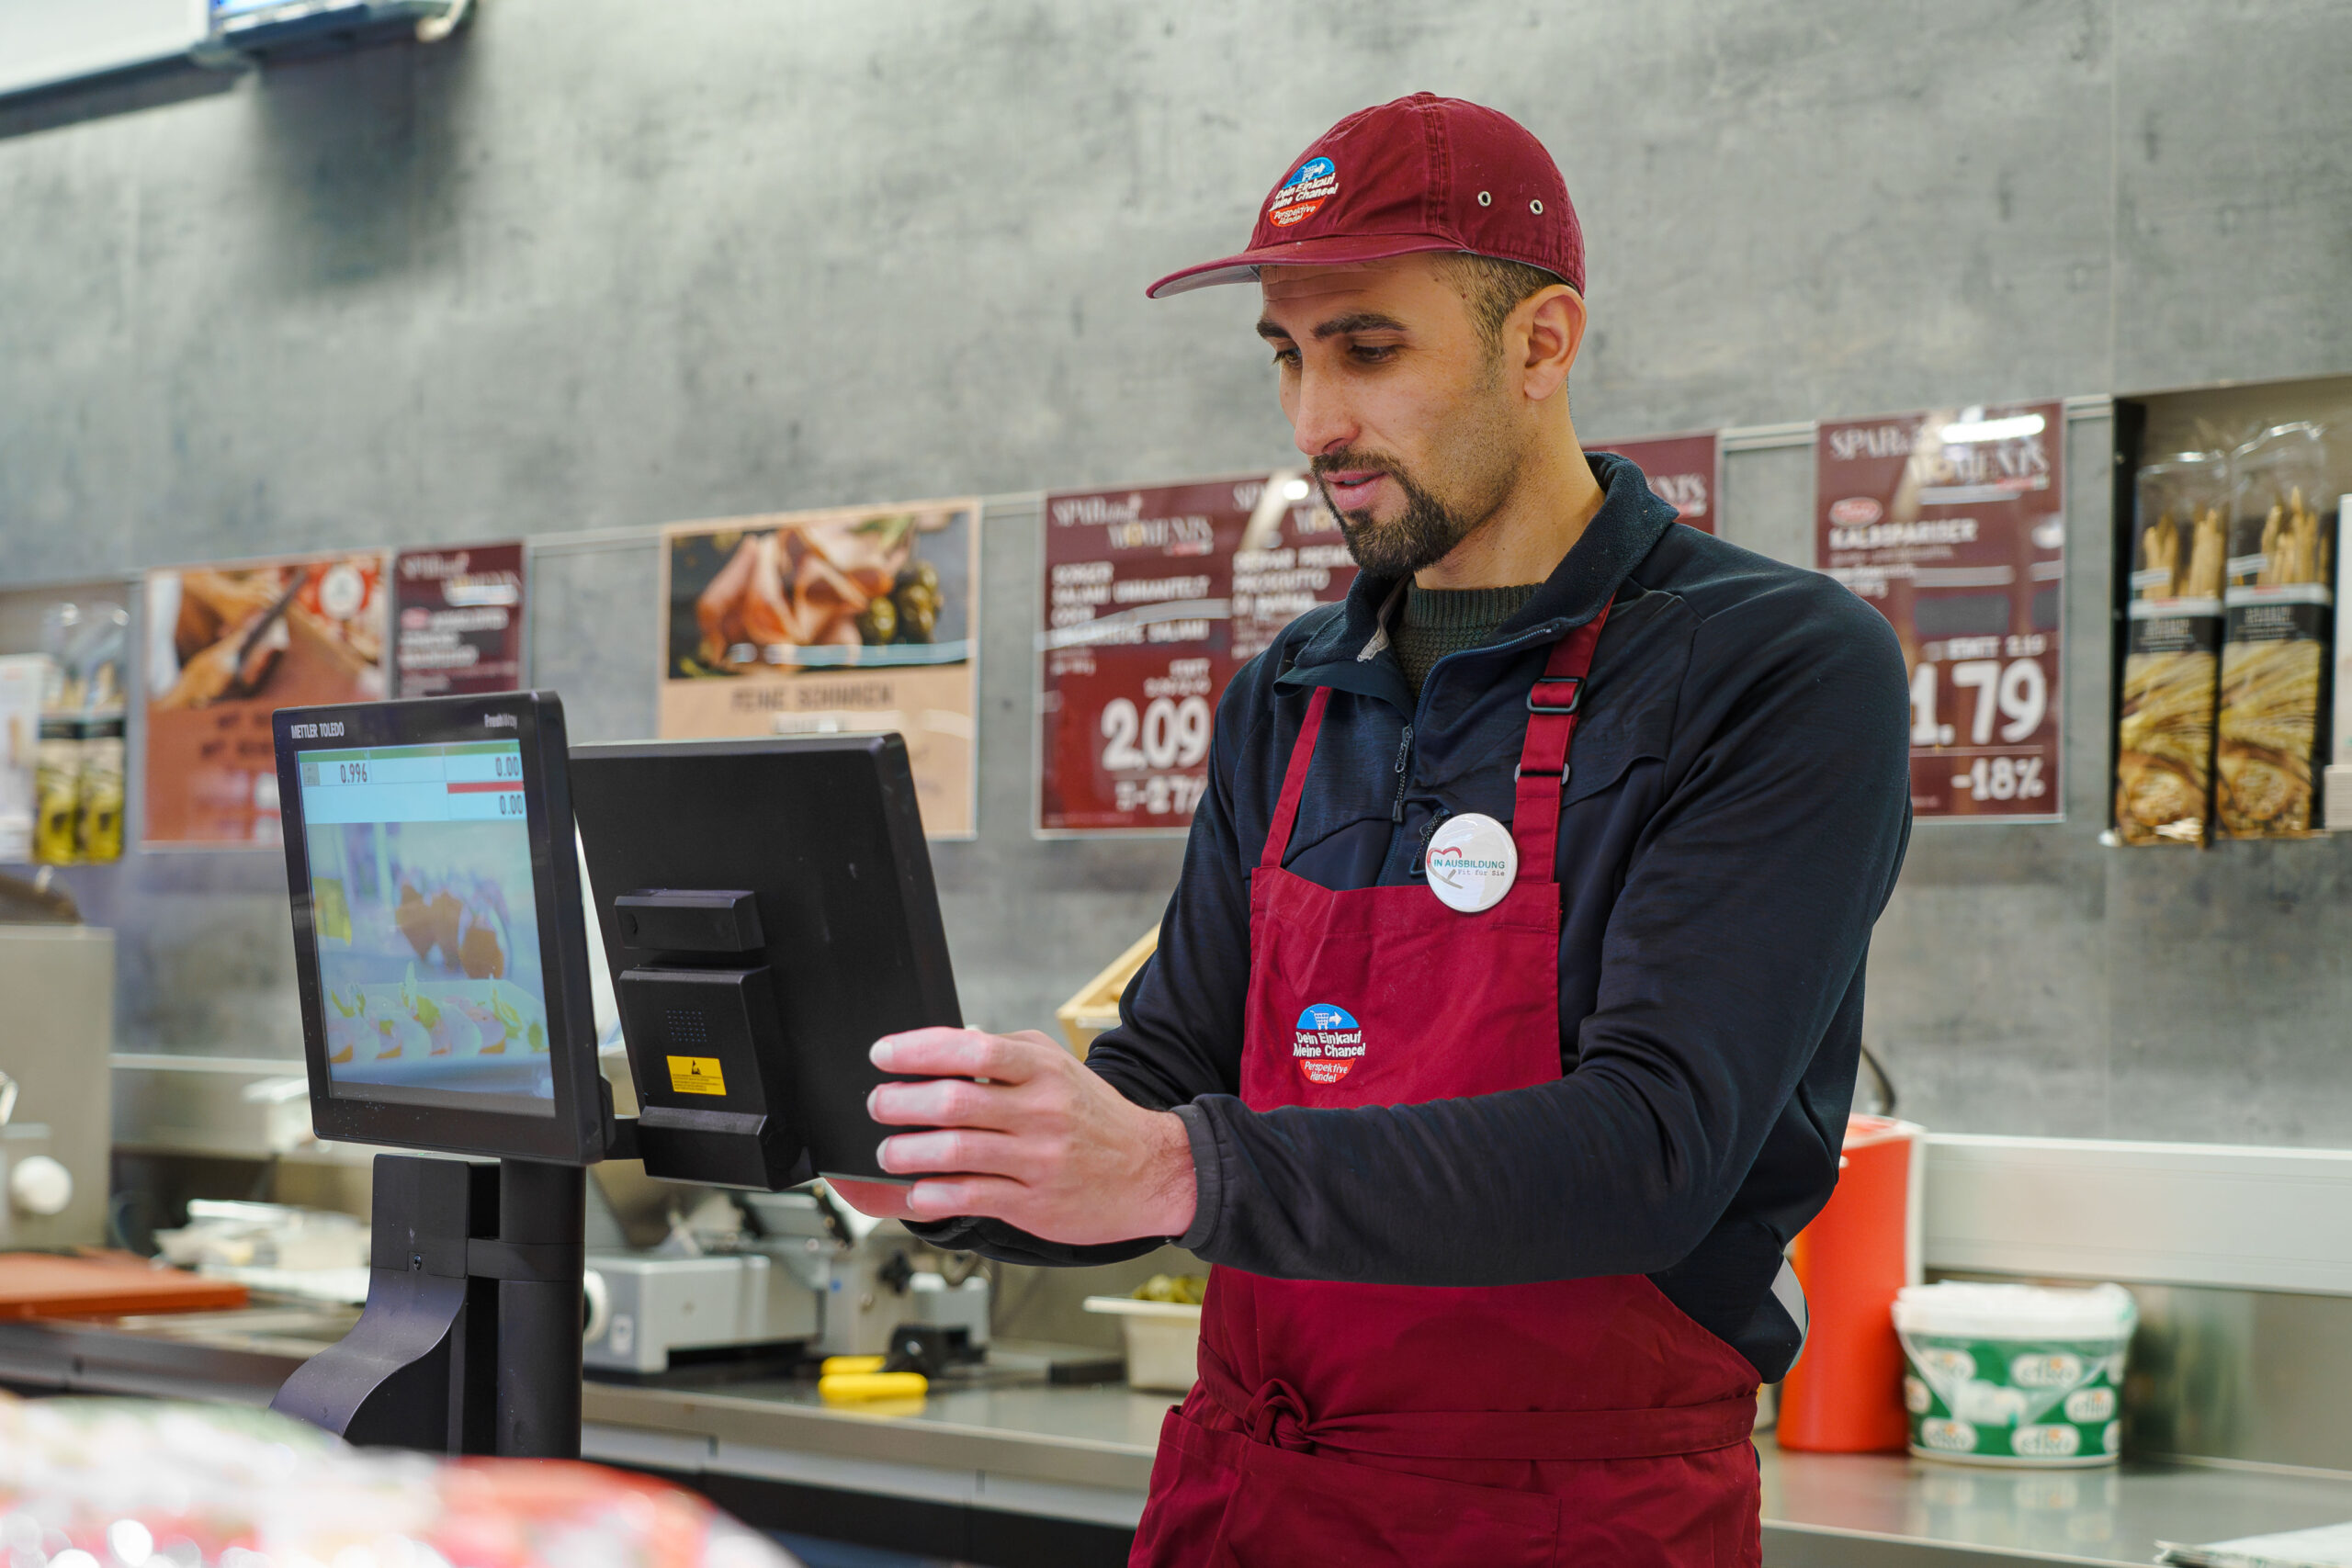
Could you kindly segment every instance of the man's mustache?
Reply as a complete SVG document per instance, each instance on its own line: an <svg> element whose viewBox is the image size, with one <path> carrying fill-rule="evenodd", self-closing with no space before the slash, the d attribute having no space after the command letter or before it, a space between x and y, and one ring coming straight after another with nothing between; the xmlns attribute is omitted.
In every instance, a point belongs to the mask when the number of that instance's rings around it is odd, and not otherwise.
<svg viewBox="0 0 2352 1568"><path fill-rule="evenodd" d="M1317 455L1310 460L1311 471L1319 476L1340 471L1368 472L1394 476L1399 472L1398 467L1390 460L1345 451L1340 453Z"/></svg>

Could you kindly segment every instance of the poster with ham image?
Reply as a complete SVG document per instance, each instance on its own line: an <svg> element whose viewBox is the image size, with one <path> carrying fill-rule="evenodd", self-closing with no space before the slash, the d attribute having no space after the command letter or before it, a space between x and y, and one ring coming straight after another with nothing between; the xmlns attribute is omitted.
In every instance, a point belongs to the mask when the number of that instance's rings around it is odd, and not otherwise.
<svg viewBox="0 0 2352 1568"><path fill-rule="evenodd" d="M298 752L329 1077L335 1093L379 1100L541 1114L554 1113L541 952L518 743L492 741Z"/></svg>
<svg viewBox="0 0 2352 1568"><path fill-rule="evenodd" d="M976 829L976 785L978 501L965 499L674 524L662 531L662 669L658 708L659 734L667 739L790 734L898 732L907 743L925 832L934 838L970 837Z"/></svg>

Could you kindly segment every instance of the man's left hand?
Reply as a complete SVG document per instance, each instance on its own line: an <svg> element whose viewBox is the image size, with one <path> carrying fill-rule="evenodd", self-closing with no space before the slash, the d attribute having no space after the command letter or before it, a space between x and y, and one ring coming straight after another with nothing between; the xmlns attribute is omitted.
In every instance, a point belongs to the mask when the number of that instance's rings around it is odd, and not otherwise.
<svg viewBox="0 0 2352 1568"><path fill-rule="evenodd" d="M891 1136L880 1145L879 1162L886 1172L918 1177L910 1187L834 1180L831 1184L849 1203L872 1215L924 1221L978 1215L998 1219L1045 1240L1077 1246L1184 1234L1195 1213L1195 1178L1188 1134L1178 1116L1136 1106L1048 1038L1034 1031L1004 1037L965 1029L928 1028L886 1037L872 1046L871 1060L882 1071L926 1079L882 1084L868 1098L869 1113L881 1123L927 1129Z"/></svg>

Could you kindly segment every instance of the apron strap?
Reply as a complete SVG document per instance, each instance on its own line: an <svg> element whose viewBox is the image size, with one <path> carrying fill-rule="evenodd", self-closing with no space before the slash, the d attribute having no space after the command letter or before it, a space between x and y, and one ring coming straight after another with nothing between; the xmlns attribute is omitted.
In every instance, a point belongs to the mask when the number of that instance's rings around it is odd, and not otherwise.
<svg viewBox="0 0 2352 1568"><path fill-rule="evenodd" d="M1290 841L1320 727L1327 708L1331 688L1325 686L1316 687L1288 762L1285 778L1274 810L1260 863L1262 869L1279 870Z"/></svg>
<svg viewBox="0 0 2352 1568"><path fill-rule="evenodd" d="M1521 880L1540 883L1554 882L1558 822L1569 773L1569 750L1585 685L1611 605L1606 603L1591 620L1555 643L1526 701L1529 718L1522 753L1516 773L1514 818L1510 829L1519 852Z"/></svg>
<svg viewBox="0 0 2352 1568"><path fill-rule="evenodd" d="M1518 844L1522 878L1539 883L1554 881L1557 823L1568 774L1568 755L1583 690L1611 605L1605 603L1594 618L1555 644L1526 700L1529 720L1516 782L1513 835ZM1318 685L1314 692L1290 757L1260 863L1261 869L1279 869L1289 844L1331 688Z"/></svg>

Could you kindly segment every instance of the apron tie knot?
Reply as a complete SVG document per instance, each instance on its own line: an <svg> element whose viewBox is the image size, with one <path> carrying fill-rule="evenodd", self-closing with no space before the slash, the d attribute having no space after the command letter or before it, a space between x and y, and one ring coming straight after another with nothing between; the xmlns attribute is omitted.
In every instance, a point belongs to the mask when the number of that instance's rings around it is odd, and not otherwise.
<svg viewBox="0 0 2352 1568"><path fill-rule="evenodd" d="M1314 1446L1306 1431L1310 1422L1303 1398L1287 1383L1276 1379L1263 1385L1251 1399L1246 1416L1251 1441L1300 1452L1310 1451Z"/></svg>

